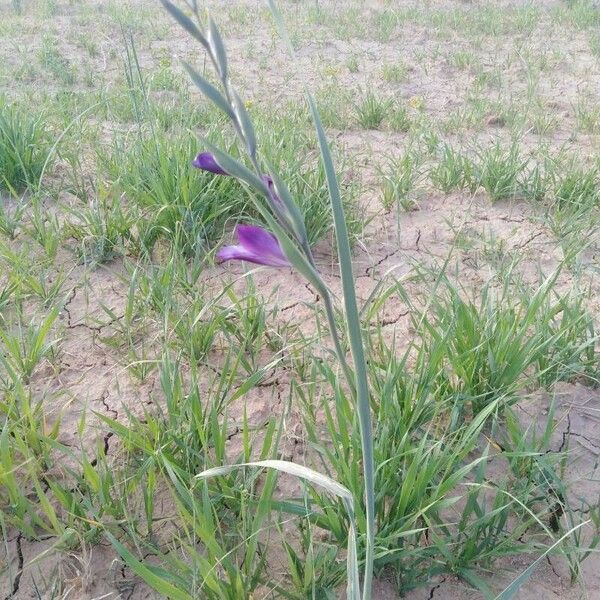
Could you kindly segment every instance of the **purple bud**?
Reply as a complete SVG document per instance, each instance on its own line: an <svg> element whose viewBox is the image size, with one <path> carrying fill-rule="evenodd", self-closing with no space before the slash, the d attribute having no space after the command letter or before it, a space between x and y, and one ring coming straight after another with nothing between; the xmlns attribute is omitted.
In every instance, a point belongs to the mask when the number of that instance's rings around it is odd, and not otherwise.
<svg viewBox="0 0 600 600"><path fill-rule="evenodd" d="M213 154L208 152L203 152L198 154L194 160L193 159L192 165L196 168L210 172L214 174L221 175L229 175L217 162Z"/></svg>
<svg viewBox="0 0 600 600"><path fill-rule="evenodd" d="M268 189L271 201L273 205L277 212L281 214L285 214L286 210L284 205L282 201L276 192L273 180L271 176L267 174L261 176L262 181L265 183Z"/></svg>

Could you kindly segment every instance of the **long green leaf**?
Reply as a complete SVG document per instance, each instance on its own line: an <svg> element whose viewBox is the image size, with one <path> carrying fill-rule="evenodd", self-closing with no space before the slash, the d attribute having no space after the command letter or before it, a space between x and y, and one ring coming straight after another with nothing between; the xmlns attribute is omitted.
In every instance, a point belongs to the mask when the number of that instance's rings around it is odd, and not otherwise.
<svg viewBox="0 0 600 600"><path fill-rule="evenodd" d="M351 250L341 197L331 154L316 105L311 95L307 93L309 104L316 130L328 185L332 208L342 283L346 318L351 352L354 364L357 405L363 458L367 528L365 573L363 585L363 600L371 599L374 552L375 522L374 465L372 431L368 379L362 336L359 312L356 299L355 282L352 267Z"/></svg>
<svg viewBox="0 0 600 600"><path fill-rule="evenodd" d="M187 15L171 2L168 0L160 0L163 6L179 24L208 50L210 50L210 48L207 40L200 30Z"/></svg>
<svg viewBox="0 0 600 600"><path fill-rule="evenodd" d="M257 145L254 129L245 106L243 102L235 90L231 90L231 96L234 110L237 120L245 141L248 153L253 159L255 158Z"/></svg>
<svg viewBox="0 0 600 600"><path fill-rule="evenodd" d="M209 16L208 25L208 42L214 58L222 81L225 82L227 78L227 58L223 42L217 27L213 19Z"/></svg>
<svg viewBox="0 0 600 600"><path fill-rule="evenodd" d="M295 476L312 484L323 488L327 491L341 498L348 514L350 521L350 530L348 538L347 559L347 573L348 577L347 596L349 600L360 600L360 591L358 569L358 561L356 553L356 534L353 497L349 489L329 477L302 465L287 461L269 459L267 460L250 462L239 464L217 467L206 470L197 475L196 478L201 479L228 474L234 470L245 467L269 468Z"/></svg>
<svg viewBox="0 0 600 600"><path fill-rule="evenodd" d="M236 121L235 115L228 102L218 89L210 83L191 66L187 62L183 61L182 63L194 83L207 98L222 110L232 121Z"/></svg>

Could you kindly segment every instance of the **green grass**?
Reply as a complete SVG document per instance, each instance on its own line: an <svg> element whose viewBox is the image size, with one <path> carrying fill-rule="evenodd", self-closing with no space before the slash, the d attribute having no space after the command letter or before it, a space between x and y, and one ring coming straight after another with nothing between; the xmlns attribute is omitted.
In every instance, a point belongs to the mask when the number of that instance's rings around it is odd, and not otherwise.
<svg viewBox="0 0 600 600"><path fill-rule="evenodd" d="M213 255L240 220L277 228L253 186L190 168L193 156L213 143L254 169L247 121L239 141L226 119L192 88L177 61L182 57L217 84L195 47L183 42L158 5L138 11L114 1L106 4L40 2L10 2L1 34L26 48L37 30L45 31L29 53L5 52L0 77L6 88L0 104L0 528L7 547L42 542L46 553L36 557L26 548L23 574L8 566L2 576L8 590L35 586L40 597L65 597L73 583L62 565L81 559L81 576L108 577L85 563L100 543L126 583L135 578L139 593L186 599L333 598L358 595L357 571L374 559L374 575L392 586L399 597L415 589L437 598L434 583L448 576L483 597L498 597L497 565L516 560L530 566L498 598L507 600L547 556L563 560L573 581L583 586L582 561L593 560L600 540L599 504L576 478L564 413L564 390L583 390L593 400L598 382L597 247L600 230L600 177L593 145L599 121L588 73L570 71L570 44L596 58L598 11L586 0L567 1L547 11L537 6L365 7L356 2L334 9L319 2L281 4L299 60L289 62L280 55L275 20L265 9L255 38L252 16L234 3L222 16L228 49L243 47L243 60L230 54L229 70L254 126L258 173L279 173L302 214L322 282L297 256L294 269L224 268L214 264ZM297 77L313 85L340 181L336 182L324 134L314 133L292 65L307 69ZM544 92L554 76L583 83L571 109L550 103ZM536 42L564 31L560 46L547 51ZM372 418L374 470L368 460L367 416ZM348 232L337 249L333 208L338 229L344 213ZM44 560L57 564L42 578L34 566ZM373 477L374 495L365 497L365 475ZM395 52L396 40L408 40L405 52Z"/></svg>
<svg viewBox="0 0 600 600"><path fill-rule="evenodd" d="M596 58L600 58L600 36L597 32L590 35L589 41L590 49L592 53Z"/></svg>
<svg viewBox="0 0 600 600"><path fill-rule="evenodd" d="M417 207L416 202L411 193L419 176L420 161L420 157L414 153L408 152L399 158L390 160L385 167L380 170L380 174L382 183L382 202L385 209L388 210L395 206L404 210L412 210Z"/></svg>
<svg viewBox="0 0 600 600"><path fill-rule="evenodd" d="M498 200L523 196L526 189L523 180L528 164L528 160L521 157L518 143L514 143L507 149L498 144L479 151L475 163L475 178L476 184L484 189L492 200Z"/></svg>
<svg viewBox="0 0 600 600"><path fill-rule="evenodd" d="M399 83L403 81L407 78L408 74L408 69L406 65L401 62L396 63L387 63L382 66L382 75L384 80L390 83Z"/></svg>
<svg viewBox="0 0 600 600"><path fill-rule="evenodd" d="M474 165L471 159L462 153L445 144L439 152L439 158L437 163L433 165L429 171L429 177L433 186L443 192L448 193L454 190L471 189L474 187Z"/></svg>
<svg viewBox="0 0 600 600"><path fill-rule="evenodd" d="M581 132L594 134L600 131L600 108L598 107L597 100L586 96L579 96L576 104L574 108L577 127Z"/></svg>
<svg viewBox="0 0 600 600"><path fill-rule="evenodd" d="M159 238L164 237L175 242L186 254L205 253L239 220L254 221L260 218L258 213L253 209L247 192L231 178L218 177L190 168L191 161L202 148L190 133L157 132L153 135L139 136L134 135L119 141L108 153L101 152L101 161L110 179L140 211L139 233L141 245L150 249ZM329 235L332 230L332 220L329 206L324 172L311 158L310 154L313 143L298 121L288 118L280 121L276 127L264 127L261 138L268 162L285 174L287 184L305 219L310 243L315 243ZM346 185L346 209L353 239L360 235L362 226L353 208L356 186ZM222 138L216 125L208 137L214 142ZM289 135L295 138L296 144L293 148L286 141Z"/></svg>
<svg viewBox="0 0 600 600"><path fill-rule="evenodd" d="M175 242L185 254L192 255L197 252L207 252L211 244L223 236L228 222L233 216L243 214L248 201L242 189L229 178L215 178L191 168L191 162L200 149L194 137L188 133L172 134L157 134L153 136L134 136L118 141L108 155L100 157L109 177L123 192L128 200L140 209L141 217L138 227L141 245L148 249L152 248L158 238L164 237Z"/></svg>
<svg viewBox="0 0 600 600"><path fill-rule="evenodd" d="M392 104L391 100L381 98L368 91L356 105L355 110L357 120L361 128L368 129L378 129L390 114Z"/></svg>
<svg viewBox="0 0 600 600"><path fill-rule="evenodd" d="M123 255L127 244L134 241L132 231L137 220L135 214L123 209L122 198L114 191L101 188L96 191L97 197L92 199L86 207L69 209L70 216L66 230L66 234L76 242L75 252L78 261L91 267L95 267L103 263ZM46 232L42 232L42 243L46 242L47 238ZM49 243L53 243L50 238Z"/></svg>
<svg viewBox="0 0 600 600"><path fill-rule="evenodd" d="M54 156L52 150L52 139L43 115L37 116L18 104L9 104L4 101L0 101L0 189L6 190L12 194L18 194L29 188L33 190L38 186L45 169L49 167Z"/></svg>
<svg viewBox="0 0 600 600"><path fill-rule="evenodd" d="M50 73L54 78L64 85L71 85L75 83L77 79L76 69L66 57L61 52L58 46L58 42L56 38L52 36L46 36L43 40L42 45L38 53L38 60L43 70Z"/></svg>

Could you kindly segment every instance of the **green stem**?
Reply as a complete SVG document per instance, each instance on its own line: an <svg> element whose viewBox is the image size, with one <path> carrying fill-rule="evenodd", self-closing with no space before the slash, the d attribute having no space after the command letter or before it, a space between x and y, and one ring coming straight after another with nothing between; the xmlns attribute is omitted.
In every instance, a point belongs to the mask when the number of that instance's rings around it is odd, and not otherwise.
<svg viewBox="0 0 600 600"><path fill-rule="evenodd" d="M328 325L334 346L335 352L344 372L344 376L351 388L352 397L356 397L356 389L353 385L355 379L346 359L338 332L333 305L330 294L325 288L323 295L323 302L327 317Z"/></svg>
<svg viewBox="0 0 600 600"><path fill-rule="evenodd" d="M305 239L301 241L300 246L305 256L319 278L321 284L321 288L317 290L321 295L327 316L328 326L334 346L335 352L341 365L346 379L351 388L352 395L356 398L356 390L353 384L354 380L354 376L347 362L339 334L335 318L335 313L331 295L328 288L320 277L308 240ZM262 174L256 157L248 155L251 163L257 175L261 178ZM243 133L241 137L243 142ZM284 222L283 226L287 225Z"/></svg>
<svg viewBox="0 0 600 600"><path fill-rule="evenodd" d="M326 313L331 336L333 341L336 354L344 372L344 376L351 387L352 396L356 397L356 390L353 386L354 376L347 362L345 353L343 349L338 331L331 295L327 287L323 282L322 298ZM318 271L311 248L307 240L303 240L302 244L302 248L309 262L318 274Z"/></svg>

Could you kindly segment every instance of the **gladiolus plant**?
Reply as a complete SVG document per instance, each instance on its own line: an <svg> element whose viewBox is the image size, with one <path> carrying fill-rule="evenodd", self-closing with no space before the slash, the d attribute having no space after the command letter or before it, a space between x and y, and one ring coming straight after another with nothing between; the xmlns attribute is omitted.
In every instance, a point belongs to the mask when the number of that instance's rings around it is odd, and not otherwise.
<svg viewBox="0 0 600 600"><path fill-rule="evenodd" d="M279 460L262 461L245 465L274 469L294 475L339 497L347 510L350 523L347 558L348 570L347 598L354 600L370 600L373 565L374 537L374 468L372 430L367 373L352 267L349 238L338 183L326 138L314 100L307 94L309 104L316 130L330 195L343 290L345 327L340 328L334 316L333 295L319 273L310 247L302 214L282 179L275 173L261 168L254 129L244 103L230 82L225 47L217 26L210 16L204 21L200 16L196 0L188 0L187 5L195 21L169 0L160 0L168 12L205 50L218 76L220 89L214 86L189 64L184 65L194 83L207 98L228 117L247 156L247 166L216 147L206 144L208 150L197 155L192 164L196 168L221 176L234 177L266 198L266 206L258 201L256 205L268 229L253 225L238 225L235 232L240 244L221 248L216 255L217 261L241 260L261 265L294 268L314 286L323 302L333 343L342 372L355 403L361 438L366 516L365 562L361 596L359 581L354 508L356 500L348 489L328 477L301 465ZM218 467L200 474L199 478L219 475L244 465ZM347 336L351 350L352 364L348 362L341 342L342 336ZM272 11L277 21L282 24L272 3Z"/></svg>

